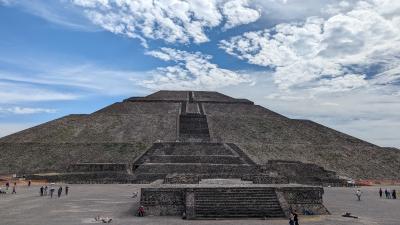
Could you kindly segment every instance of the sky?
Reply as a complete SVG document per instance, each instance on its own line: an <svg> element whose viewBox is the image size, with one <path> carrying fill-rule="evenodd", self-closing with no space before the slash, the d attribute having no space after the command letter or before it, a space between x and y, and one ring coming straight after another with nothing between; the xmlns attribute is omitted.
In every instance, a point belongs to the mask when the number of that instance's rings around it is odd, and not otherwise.
<svg viewBox="0 0 400 225"><path fill-rule="evenodd" d="M311 120L381 146L400 148L400 1L386 0L301 0L69 0L0 0L0 137L70 114L85 114L132 96L143 96L158 90L204 90L217 91L234 97L247 98L258 104L291 118Z"/></svg>

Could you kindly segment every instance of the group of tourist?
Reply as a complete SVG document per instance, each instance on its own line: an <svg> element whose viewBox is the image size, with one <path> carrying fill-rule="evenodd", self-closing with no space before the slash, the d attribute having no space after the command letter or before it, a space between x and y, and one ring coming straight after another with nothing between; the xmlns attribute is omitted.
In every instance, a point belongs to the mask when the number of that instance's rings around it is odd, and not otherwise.
<svg viewBox="0 0 400 225"><path fill-rule="evenodd" d="M40 192L40 196L45 196L49 195L52 199L56 189L51 185L49 188L46 184L45 186L41 186L40 189L39 194ZM5 184L5 190L3 190L0 186L0 194L7 194L8 190L11 189L11 194L17 194L17 182L14 182L11 188L10 187L10 182L7 181ZM57 195L59 199L60 198L62 194L63 190L62 186L60 186L57 191ZM69 192L69 187L67 186L65 186L65 195L67 196ZM32 183L30 179L27 184L28 187L30 187Z"/></svg>
<svg viewBox="0 0 400 225"><path fill-rule="evenodd" d="M6 187L5 190L2 190L1 186L0 188L0 194L7 194L7 192L10 188L10 182L6 182L5 187ZM17 192L16 193L17 184L18 183L14 182L12 187L12 191L11 194L16 194Z"/></svg>
<svg viewBox="0 0 400 225"><path fill-rule="evenodd" d="M379 191L379 195L381 199L382 198L384 193L387 200L388 199L397 199L397 194L395 189L391 190L392 191L388 190L386 188L384 192L380 187Z"/></svg>
<svg viewBox="0 0 400 225"><path fill-rule="evenodd" d="M55 191L55 188L53 186L49 187L47 185L45 186L41 186L40 189L40 196L45 196L50 195L51 198L53 198L53 195ZM60 198L62 194L63 189L61 185L58 189L57 194L58 198ZM65 186L65 194L67 197L69 190L69 186Z"/></svg>

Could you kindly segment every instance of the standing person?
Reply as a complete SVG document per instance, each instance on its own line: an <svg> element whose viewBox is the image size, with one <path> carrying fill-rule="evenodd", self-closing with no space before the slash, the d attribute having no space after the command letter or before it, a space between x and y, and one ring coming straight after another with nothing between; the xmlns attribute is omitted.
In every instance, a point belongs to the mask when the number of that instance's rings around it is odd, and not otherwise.
<svg viewBox="0 0 400 225"><path fill-rule="evenodd" d="M10 185L8 181L6 184L6 190L8 190Z"/></svg>
<svg viewBox="0 0 400 225"><path fill-rule="evenodd" d="M389 190L385 189L385 197L388 198L388 191Z"/></svg>
<svg viewBox="0 0 400 225"><path fill-rule="evenodd" d="M379 190L379 195L381 199L382 197L383 192L381 188Z"/></svg>
<svg viewBox="0 0 400 225"><path fill-rule="evenodd" d="M392 191L392 197L393 199L397 199L397 196L396 191L394 188Z"/></svg>
<svg viewBox="0 0 400 225"><path fill-rule="evenodd" d="M28 183L28 187L32 186L31 185L31 180L29 180Z"/></svg>
<svg viewBox="0 0 400 225"><path fill-rule="evenodd" d="M15 183L12 190L12 194L16 194L16 185Z"/></svg>
<svg viewBox="0 0 400 225"><path fill-rule="evenodd" d="M299 225L299 220L297 212L295 211L296 212L292 212L293 216L294 223L295 225Z"/></svg>
<svg viewBox="0 0 400 225"><path fill-rule="evenodd" d="M142 206L140 206L138 210L138 215L139 217L143 217L145 212L144 207Z"/></svg>
<svg viewBox="0 0 400 225"><path fill-rule="evenodd" d="M291 212L290 214L289 221L289 225L295 225L294 218L294 216Z"/></svg>
<svg viewBox="0 0 400 225"><path fill-rule="evenodd" d="M62 187L60 186L58 190L58 198L60 198L62 193Z"/></svg>
<svg viewBox="0 0 400 225"><path fill-rule="evenodd" d="M46 185L44 189L44 195L47 196L48 192L48 186Z"/></svg>
<svg viewBox="0 0 400 225"><path fill-rule="evenodd" d="M65 194L67 197L69 190L69 186L66 186L65 189Z"/></svg>
<svg viewBox="0 0 400 225"><path fill-rule="evenodd" d="M44 192L44 188L45 187L41 186L40 191L40 196L43 196Z"/></svg>
<svg viewBox="0 0 400 225"><path fill-rule="evenodd" d="M358 201L361 201L361 192L359 188L356 192L356 194Z"/></svg>
<svg viewBox="0 0 400 225"><path fill-rule="evenodd" d="M55 190L52 186L50 189L50 196L52 199L53 195L53 194Z"/></svg>

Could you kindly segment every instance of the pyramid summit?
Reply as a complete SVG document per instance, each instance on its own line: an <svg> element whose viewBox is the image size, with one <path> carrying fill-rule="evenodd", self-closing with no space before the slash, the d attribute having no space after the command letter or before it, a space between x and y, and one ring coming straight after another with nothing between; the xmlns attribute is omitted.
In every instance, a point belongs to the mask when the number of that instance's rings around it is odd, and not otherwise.
<svg viewBox="0 0 400 225"><path fill-rule="evenodd" d="M398 149L380 147L308 120L291 119L258 105L248 99L238 99L216 92L194 91L159 91L144 97L132 97L113 104L90 114L76 114L63 117L2 138L0 140L0 174L38 174L50 172L64 173L91 170L127 170L133 180L150 181L157 179L176 179L170 174L186 174L197 170L197 178L217 174L212 178L227 177L237 173L242 178L251 174L254 166L262 166L278 170L287 177L290 171L283 172L290 165L296 167L296 171L306 168L313 170L321 170L328 177L331 171L342 176L357 179L400 179L400 153Z"/></svg>

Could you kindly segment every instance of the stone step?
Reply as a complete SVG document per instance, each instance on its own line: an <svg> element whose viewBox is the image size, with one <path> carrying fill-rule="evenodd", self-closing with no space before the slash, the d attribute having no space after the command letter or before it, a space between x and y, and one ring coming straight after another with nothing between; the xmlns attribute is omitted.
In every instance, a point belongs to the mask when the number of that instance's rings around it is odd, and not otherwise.
<svg viewBox="0 0 400 225"><path fill-rule="evenodd" d="M263 217L272 218L283 218L286 216L285 215L280 213L278 214L273 214L265 212L259 212L253 213L249 212L245 212L239 213L241 212L234 212L232 213L226 214L222 214L216 213L218 214L204 213L200 213L196 214L196 218L200 219L203 218L265 218Z"/></svg>
<svg viewBox="0 0 400 225"><path fill-rule="evenodd" d="M222 194L226 193L226 194L245 193L254 193L269 194L274 195L276 191L272 191L263 189L252 189L248 188L236 189L231 189L227 188L224 190L225 189L213 188L209 188L211 189L203 190L199 189L198 191L196 188L196 193L202 194L209 193L217 193Z"/></svg>
<svg viewBox="0 0 400 225"><path fill-rule="evenodd" d="M224 211L214 210L211 210L207 211L196 211L196 217L213 217L217 218L232 217L281 217L285 217L284 213L282 211L278 212L279 211L259 210L230 210Z"/></svg>
<svg viewBox="0 0 400 225"><path fill-rule="evenodd" d="M268 197L263 196L257 197L245 197L247 196L235 197L225 196L221 197L211 196L206 196L200 197L202 196L196 196L196 201L211 202L235 202L242 201L251 202L249 201L256 202L267 202L276 201L276 197L272 197L268 196Z"/></svg>
<svg viewBox="0 0 400 225"><path fill-rule="evenodd" d="M235 197L240 197L244 196L253 197L263 197L261 196L270 197L276 197L275 193L260 193L253 191L244 191L242 192L228 192L214 193L210 193L202 192L204 193L195 192L196 194L196 196L200 196L210 197L208 196L217 197L219 196L224 197L230 196Z"/></svg>
<svg viewBox="0 0 400 225"><path fill-rule="evenodd" d="M195 211L196 217L200 218L204 217L211 218L223 218L246 217L283 217L285 216L279 202L274 189L270 188L223 188L225 189L217 188L203 188L195 190Z"/></svg>
<svg viewBox="0 0 400 225"><path fill-rule="evenodd" d="M205 192L207 191L201 192L196 192L198 191L194 192L199 195L214 195L212 196L219 195L236 195L247 194L258 195L262 195L275 196L275 192L268 192L252 190L241 190L237 191L221 192L216 190L213 192Z"/></svg>
<svg viewBox="0 0 400 225"><path fill-rule="evenodd" d="M274 203L268 204L264 203L248 202L244 202L239 204L238 202L229 204L225 204L221 202L219 203L198 203L196 200L196 204L200 204L195 208L198 209L218 208L219 208L223 207L224 209L233 208L237 209L244 208L259 208L272 209L281 210L280 207L279 203Z"/></svg>
<svg viewBox="0 0 400 225"><path fill-rule="evenodd" d="M228 207L220 208L209 206L211 207L195 207L195 209L196 213L213 212L217 213L218 212L233 212L237 213L242 212L268 212L272 214L278 214L282 213L282 209L273 207L261 207L263 206L257 207L247 207L243 206L237 207Z"/></svg>
<svg viewBox="0 0 400 225"><path fill-rule="evenodd" d="M180 115L179 124L179 135L180 139L197 138L208 140L209 140L210 136L209 135L209 131L207 121L207 119L205 115L203 115L195 113L187 113L189 114Z"/></svg>
<svg viewBox="0 0 400 225"><path fill-rule="evenodd" d="M213 164L191 163L182 164L160 163L145 163L137 168L134 173L166 173L170 174L175 173L184 173L189 174L193 173L208 174L213 175L214 172L216 174L221 173L228 173L240 176L240 174L244 174L244 173L248 174L253 172L254 167L246 165L236 164Z"/></svg>
<svg viewBox="0 0 400 225"><path fill-rule="evenodd" d="M276 197L275 193L260 193L248 191L244 191L242 192L221 193L205 193L207 192L200 193L196 192L196 196L198 196L203 197L201 196L208 197L219 197L217 196L226 197L231 197L229 196L236 197L251 197L263 197L261 196L268 197Z"/></svg>
<svg viewBox="0 0 400 225"><path fill-rule="evenodd" d="M132 183L150 183L156 180L160 179L164 179L167 175L166 173L135 173L134 175L134 179L132 179Z"/></svg>
<svg viewBox="0 0 400 225"><path fill-rule="evenodd" d="M235 202L233 203L242 201L245 202L257 202L261 203L272 202L278 202L276 197L234 197L218 197L220 198L214 197L200 197L196 196L196 202L202 203L203 202L218 202L216 203L223 202L230 203Z"/></svg>
<svg viewBox="0 0 400 225"><path fill-rule="evenodd" d="M236 156L231 150L221 143L212 143L198 142L194 143L182 142L169 142L165 143L154 143L150 150L152 155L227 155Z"/></svg>
<svg viewBox="0 0 400 225"><path fill-rule="evenodd" d="M219 155L211 156L199 156L177 155L153 155L148 157L148 161L145 162L150 163L202 163L206 163L233 164L241 164L245 163L245 162L241 160L242 159L236 156L223 156Z"/></svg>

